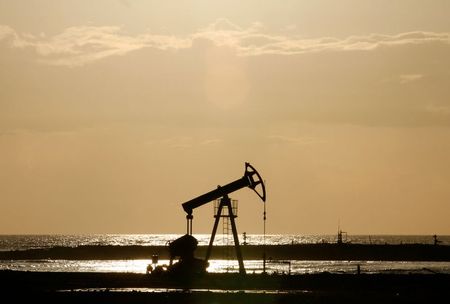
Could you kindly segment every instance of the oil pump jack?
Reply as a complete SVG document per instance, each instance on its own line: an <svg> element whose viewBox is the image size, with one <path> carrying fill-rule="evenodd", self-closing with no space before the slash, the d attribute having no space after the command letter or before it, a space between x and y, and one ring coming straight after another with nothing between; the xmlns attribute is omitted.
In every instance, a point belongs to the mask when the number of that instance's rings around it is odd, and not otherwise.
<svg viewBox="0 0 450 304"><path fill-rule="evenodd" d="M265 204L266 198L266 192L264 183L260 175L254 167L248 163L245 163L245 169L244 176L234 181L209 192L199 196L182 204L183 209L187 213L186 217L187 221L187 234L169 243L170 261L169 272L186 274L195 273L200 273L206 271L216 232L223 209L227 207L232 230L236 253L239 265L239 273L245 274L245 270L242 257L235 220L236 215L233 212L231 201L227 194L229 194L243 188L248 187L256 192L256 193ZM195 259L193 253L197 246L197 241L192 235L193 210L217 199L221 199L220 200L213 228L206 255L205 260ZM179 262L172 264L173 259L178 256L180 258Z"/></svg>

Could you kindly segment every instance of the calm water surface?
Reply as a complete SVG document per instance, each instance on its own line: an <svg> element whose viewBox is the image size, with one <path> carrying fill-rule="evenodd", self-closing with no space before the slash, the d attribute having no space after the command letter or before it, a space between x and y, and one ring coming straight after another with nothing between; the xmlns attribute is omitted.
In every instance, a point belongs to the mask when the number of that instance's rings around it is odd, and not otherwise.
<svg viewBox="0 0 450 304"><path fill-rule="evenodd" d="M266 270L270 272L298 274L327 272L334 273L354 273L359 264L362 272L369 273L450 273L450 262L416 262L362 261L293 261L269 261L266 265ZM136 245L148 246L155 245L164 245L180 236L169 234L148 234L136 235L6 235L0 236L0 250L24 250L34 248L48 248L57 246L72 247L83 245L113 245L117 246ZM0 260L0 269L28 271L73 272L120 272L145 273L147 266L150 262L150 256L148 260L4 260ZM278 244L336 242L336 236L332 235L265 235L247 235L245 241L249 244ZM356 235L347 237L347 241L354 243L377 244L404 244L408 243L433 244L433 236L377 235L379 236ZM209 272L238 272L238 263L233 260L210 260ZM248 273L261 273L263 266L261 260L246 260L244 263ZM214 244L233 244L231 237L218 235ZM194 235L199 241L199 245L207 245L209 241L209 234ZM450 236L439 236L438 239L445 245L450 245ZM167 260L161 260L158 264L168 264ZM240 234L240 242L244 242L244 237Z"/></svg>

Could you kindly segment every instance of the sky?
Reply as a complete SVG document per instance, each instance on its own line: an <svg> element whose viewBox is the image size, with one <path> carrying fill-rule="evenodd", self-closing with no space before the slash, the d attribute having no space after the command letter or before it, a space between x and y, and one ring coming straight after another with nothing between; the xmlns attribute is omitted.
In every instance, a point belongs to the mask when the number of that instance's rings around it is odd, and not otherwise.
<svg viewBox="0 0 450 304"><path fill-rule="evenodd" d="M185 233L186 225L182 203L243 176L245 162L250 162L264 178L267 191L267 234L334 234L339 227L349 234L450 234L450 2L436 0L242 1L36 0L0 0L0 234ZM229 195L239 203L237 222L239 233L263 234L263 203L252 190L245 188ZM193 233L210 233L213 222L213 203L194 209Z"/></svg>

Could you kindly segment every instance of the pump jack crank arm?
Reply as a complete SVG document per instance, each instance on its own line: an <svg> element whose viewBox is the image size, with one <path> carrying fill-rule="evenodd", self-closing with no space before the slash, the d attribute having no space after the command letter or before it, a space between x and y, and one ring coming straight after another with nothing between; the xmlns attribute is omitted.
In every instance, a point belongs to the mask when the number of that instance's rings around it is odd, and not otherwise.
<svg viewBox="0 0 450 304"><path fill-rule="evenodd" d="M265 187L264 183L260 175L253 166L252 167L249 163L245 163L245 172L243 177L224 186L218 186L218 188L182 204L183 208L188 215L191 215L194 209L214 200L221 197L245 187L248 187L255 191L260 198L265 202L266 198L266 194ZM261 185L261 193L257 191L256 186ZM253 178L256 174L257 179Z"/></svg>

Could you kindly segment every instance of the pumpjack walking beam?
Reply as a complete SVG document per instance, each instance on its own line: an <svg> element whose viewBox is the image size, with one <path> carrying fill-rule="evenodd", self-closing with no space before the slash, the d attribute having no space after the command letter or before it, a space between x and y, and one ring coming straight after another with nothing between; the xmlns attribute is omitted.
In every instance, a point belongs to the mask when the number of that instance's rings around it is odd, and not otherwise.
<svg viewBox="0 0 450 304"><path fill-rule="evenodd" d="M185 210L188 215L192 215L193 209L201 206L214 200L229 194L245 187L248 187L254 190L261 199L265 202L266 200L266 193L264 184L262 179L260 175L253 166L252 167L249 163L245 163L245 172L243 177L224 186L218 186L218 188L182 204L183 209ZM258 185L261 185L261 191L256 190ZM257 179L254 178L256 174Z"/></svg>

